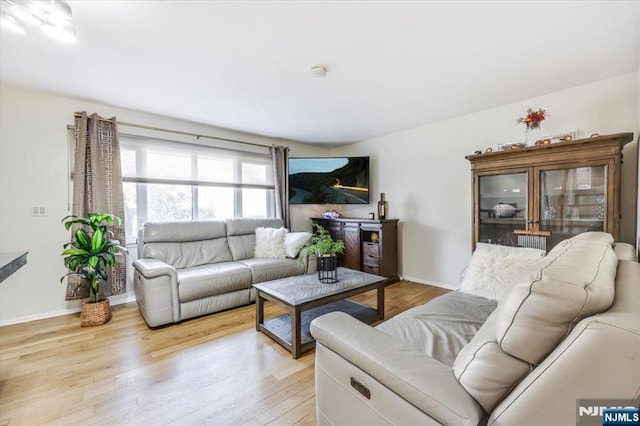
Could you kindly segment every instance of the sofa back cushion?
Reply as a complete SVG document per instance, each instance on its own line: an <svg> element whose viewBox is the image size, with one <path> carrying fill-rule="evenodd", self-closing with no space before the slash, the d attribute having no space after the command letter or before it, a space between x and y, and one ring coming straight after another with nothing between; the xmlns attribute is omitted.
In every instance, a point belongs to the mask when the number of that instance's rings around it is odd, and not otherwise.
<svg viewBox="0 0 640 426"><path fill-rule="evenodd" d="M226 225L224 221L187 221L183 222L150 222L145 224L140 234L143 246L142 251L143 258L152 258L160 260L178 269L208 264L231 261L232 257L226 240Z"/></svg>
<svg viewBox="0 0 640 426"><path fill-rule="evenodd" d="M240 219L231 219L226 222L226 228L228 244L234 261L251 258L253 258L256 244L255 235L255 228L260 227L279 228L283 226L283 221L279 219L238 218Z"/></svg>
<svg viewBox="0 0 640 426"><path fill-rule="evenodd" d="M527 362L518 359L508 354L502 350L496 337L496 323L498 312L494 311L471 340L459 353L453 364L453 372L460 383L467 391L484 409L488 414L499 403L512 386L516 383L530 371L531 367Z"/></svg>
<svg viewBox="0 0 640 426"><path fill-rule="evenodd" d="M502 348L510 354L533 364L537 364L547 356L581 319L606 310L611 306L615 293L615 279L618 259L610 244L605 241L570 239L561 250L554 252L528 282L520 283L507 293L498 306L499 314L496 325L496 332Z"/></svg>
<svg viewBox="0 0 640 426"><path fill-rule="evenodd" d="M143 227L142 237L144 243L161 242L174 242L199 241L226 237L226 225L225 221L176 221L172 222L146 222Z"/></svg>
<svg viewBox="0 0 640 426"><path fill-rule="evenodd" d="M533 423L541 425L567 425L576 423L576 398L610 398L614 395L620 401L638 403L638 386L640 382L640 370L638 363L640 356L640 264L634 261L619 260L616 276L615 299L608 311L584 319L577 324L566 338L529 374L509 393L492 412L488 425L505 425ZM594 424L602 424L601 420L592 417ZM582 424L588 418L582 417L578 423Z"/></svg>
<svg viewBox="0 0 640 426"><path fill-rule="evenodd" d="M467 347L463 348L454 363L454 373L460 382L487 412L491 412L500 399L531 369L543 360L562 340L581 319L608 309L614 299L616 269L618 260L611 246L613 239L602 233L588 233L602 235L581 235L562 242L540 261L539 267L523 275L502 297L496 310ZM507 358L518 361L514 363L506 362Z"/></svg>

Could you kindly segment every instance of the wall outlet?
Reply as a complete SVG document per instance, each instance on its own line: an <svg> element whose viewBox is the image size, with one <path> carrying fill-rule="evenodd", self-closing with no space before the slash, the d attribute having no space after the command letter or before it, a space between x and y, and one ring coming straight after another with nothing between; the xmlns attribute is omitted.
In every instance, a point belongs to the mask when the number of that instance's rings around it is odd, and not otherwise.
<svg viewBox="0 0 640 426"><path fill-rule="evenodd" d="M31 215L34 216L46 216L46 207L44 206L33 206L31 209Z"/></svg>

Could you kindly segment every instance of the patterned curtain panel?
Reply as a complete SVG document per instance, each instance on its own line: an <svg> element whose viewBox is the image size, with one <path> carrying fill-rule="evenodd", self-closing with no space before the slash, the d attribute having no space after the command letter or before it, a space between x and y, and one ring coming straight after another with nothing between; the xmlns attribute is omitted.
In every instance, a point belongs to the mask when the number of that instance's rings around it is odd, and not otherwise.
<svg viewBox="0 0 640 426"><path fill-rule="evenodd" d="M125 238L123 190L119 143L115 117L108 120L103 119L96 114L87 117L86 111L76 115L74 126L75 164L73 186L73 215L84 216L90 212L109 213L120 217L123 221L122 226L113 225L109 227L114 234L116 239L124 244ZM101 292L106 296L126 293L125 261L123 256L118 256L117 264L109 271L109 280L101 283ZM89 287L78 276L69 276L67 287L66 300L84 299L89 296Z"/></svg>
<svg viewBox="0 0 640 426"><path fill-rule="evenodd" d="M275 192L275 197L276 217L283 220L286 228L290 229L289 206L289 200L287 187L288 171L288 155L289 149L288 147L272 145L271 150L273 165Z"/></svg>

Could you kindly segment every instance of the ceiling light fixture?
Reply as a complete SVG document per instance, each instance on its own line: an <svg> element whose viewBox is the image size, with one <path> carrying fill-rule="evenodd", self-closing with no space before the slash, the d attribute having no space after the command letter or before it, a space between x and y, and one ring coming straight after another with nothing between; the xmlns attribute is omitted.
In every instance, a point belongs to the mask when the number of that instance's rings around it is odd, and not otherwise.
<svg viewBox="0 0 640 426"><path fill-rule="evenodd" d="M62 41L69 42L74 42L76 39L76 31L71 22L72 12L69 3L65 0L0 0L1 4L0 19L0 25L4 28L21 33L25 33L24 24L40 27L45 34Z"/></svg>

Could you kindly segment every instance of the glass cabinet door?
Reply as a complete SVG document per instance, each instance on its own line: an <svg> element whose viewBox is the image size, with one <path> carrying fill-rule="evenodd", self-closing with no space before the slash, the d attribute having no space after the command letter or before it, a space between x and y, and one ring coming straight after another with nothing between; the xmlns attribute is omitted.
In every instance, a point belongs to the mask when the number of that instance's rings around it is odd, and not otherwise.
<svg viewBox="0 0 640 426"><path fill-rule="evenodd" d="M479 209L478 242L517 246L517 237L514 233L515 229L527 229L528 174L527 172L508 174L479 176L478 207Z"/></svg>
<svg viewBox="0 0 640 426"><path fill-rule="evenodd" d="M606 191L607 185L607 165L589 167L571 168L555 170L544 170L539 172L540 197L539 202L539 230L551 231L551 247L562 240L583 232L592 231L606 231L607 203Z"/></svg>

